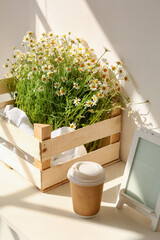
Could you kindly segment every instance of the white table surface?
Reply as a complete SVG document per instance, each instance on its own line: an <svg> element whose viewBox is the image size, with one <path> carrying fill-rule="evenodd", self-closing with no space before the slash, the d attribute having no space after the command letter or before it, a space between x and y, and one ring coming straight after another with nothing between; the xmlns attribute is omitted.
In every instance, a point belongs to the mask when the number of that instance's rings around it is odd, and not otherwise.
<svg viewBox="0 0 160 240"><path fill-rule="evenodd" d="M25 240L49 240L53 239L57 240L70 240L74 239L79 240L85 239L90 240L105 239L134 240L156 240L160 239L160 232L152 232L150 229L150 220L126 206L121 210L115 209L115 204L124 169L125 163L120 162L105 168L108 176L104 187L101 210L99 214L95 218L89 219L84 219L80 218L73 213L72 206L69 183L68 183L44 193L39 192L33 185L15 171L8 168L0 161L0 216L18 233L23 235ZM8 239L0 239L3 240L10 240ZM18 237L13 238L17 240Z"/></svg>

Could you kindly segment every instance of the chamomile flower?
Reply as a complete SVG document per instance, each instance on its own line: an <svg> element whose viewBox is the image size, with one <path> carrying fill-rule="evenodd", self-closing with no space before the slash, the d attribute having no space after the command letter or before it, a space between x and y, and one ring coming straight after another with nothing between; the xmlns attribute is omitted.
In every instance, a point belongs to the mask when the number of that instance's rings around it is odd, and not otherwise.
<svg viewBox="0 0 160 240"><path fill-rule="evenodd" d="M93 101L96 102L98 101L98 99L96 95L93 95L92 98Z"/></svg>
<svg viewBox="0 0 160 240"><path fill-rule="evenodd" d="M98 91L97 97L99 98L103 98L104 96L104 94L100 91L99 93Z"/></svg>
<svg viewBox="0 0 160 240"><path fill-rule="evenodd" d="M55 41L52 39L50 43L53 45L55 45Z"/></svg>
<svg viewBox="0 0 160 240"><path fill-rule="evenodd" d="M75 106L77 106L80 102L81 100L78 98L77 97L74 101Z"/></svg>
<svg viewBox="0 0 160 240"><path fill-rule="evenodd" d="M3 65L3 68L8 68L9 66L7 63Z"/></svg>
<svg viewBox="0 0 160 240"><path fill-rule="evenodd" d="M47 71L48 70L48 66L47 65L43 65L42 67L42 71Z"/></svg>
<svg viewBox="0 0 160 240"><path fill-rule="evenodd" d="M34 59L30 57L26 60L28 60L28 62L32 62L33 60Z"/></svg>
<svg viewBox="0 0 160 240"><path fill-rule="evenodd" d="M80 67L83 68L85 67L85 63L84 62L80 64Z"/></svg>
<svg viewBox="0 0 160 240"><path fill-rule="evenodd" d="M56 94L59 96L61 96L61 92L60 91L56 91Z"/></svg>
<svg viewBox="0 0 160 240"><path fill-rule="evenodd" d="M49 32L47 36L50 38L52 38L54 34L53 32Z"/></svg>
<svg viewBox="0 0 160 240"><path fill-rule="evenodd" d="M107 76L107 74L102 74L102 78L105 79Z"/></svg>
<svg viewBox="0 0 160 240"><path fill-rule="evenodd" d="M25 35L27 36L24 36L23 41L24 42L28 42L29 40L29 35Z"/></svg>
<svg viewBox="0 0 160 240"><path fill-rule="evenodd" d="M71 131L72 130L76 129L76 123L71 123L70 126Z"/></svg>
<svg viewBox="0 0 160 240"><path fill-rule="evenodd" d="M32 38L30 38L29 41L30 43L34 43L36 41Z"/></svg>
<svg viewBox="0 0 160 240"><path fill-rule="evenodd" d="M93 63L95 63L95 59L93 58L91 58L90 62Z"/></svg>
<svg viewBox="0 0 160 240"><path fill-rule="evenodd" d="M60 86L60 85L57 81L54 85L55 88L59 88Z"/></svg>
<svg viewBox="0 0 160 240"><path fill-rule="evenodd" d="M94 81L93 82L98 85L99 83L100 85L100 81L98 79L94 79Z"/></svg>
<svg viewBox="0 0 160 240"><path fill-rule="evenodd" d="M57 58L59 62L62 62L62 58L60 57Z"/></svg>
<svg viewBox="0 0 160 240"><path fill-rule="evenodd" d="M17 56L19 56L21 53L21 51L19 50L15 50L14 54Z"/></svg>
<svg viewBox="0 0 160 240"><path fill-rule="evenodd" d="M47 76L50 78L51 77L53 72L49 71L48 73L47 71Z"/></svg>
<svg viewBox="0 0 160 240"><path fill-rule="evenodd" d="M27 33L26 34L30 36L34 35L33 34L33 32L31 31L27 31Z"/></svg>
<svg viewBox="0 0 160 240"><path fill-rule="evenodd" d="M32 71L35 72L37 71L37 66L33 66Z"/></svg>
<svg viewBox="0 0 160 240"><path fill-rule="evenodd" d="M78 71L81 72L84 70L82 68L78 68Z"/></svg>
<svg viewBox="0 0 160 240"><path fill-rule="evenodd" d="M114 72L116 70L116 66L114 65L112 65L111 68Z"/></svg>
<svg viewBox="0 0 160 240"><path fill-rule="evenodd" d="M97 84L93 83L92 82L89 86L92 91L98 90L97 89Z"/></svg>
<svg viewBox="0 0 160 240"><path fill-rule="evenodd" d="M72 42L70 43L75 44L75 41L73 40L70 41Z"/></svg>
<svg viewBox="0 0 160 240"><path fill-rule="evenodd" d="M61 78L63 82L66 82L67 79L64 77Z"/></svg>
<svg viewBox="0 0 160 240"><path fill-rule="evenodd" d="M43 56L42 58L42 55L39 55L38 58L40 60L42 60Z"/></svg>
<svg viewBox="0 0 160 240"><path fill-rule="evenodd" d="M44 91L44 87L42 86L41 86L37 89L40 91Z"/></svg>
<svg viewBox="0 0 160 240"><path fill-rule="evenodd" d="M107 85L106 84L102 84L101 89L102 92L105 92L107 89Z"/></svg>
<svg viewBox="0 0 160 240"><path fill-rule="evenodd" d="M70 67L66 67L65 69L67 72L71 72L71 68Z"/></svg>
<svg viewBox="0 0 160 240"><path fill-rule="evenodd" d="M127 81L128 79L127 75L126 77L125 75L124 80Z"/></svg>
<svg viewBox="0 0 160 240"><path fill-rule="evenodd" d="M123 64L119 61L116 61L117 66L118 65L119 65Z"/></svg>
<svg viewBox="0 0 160 240"><path fill-rule="evenodd" d="M79 89L79 85L75 82L73 84L73 88L78 89Z"/></svg>
<svg viewBox="0 0 160 240"><path fill-rule="evenodd" d="M123 76L123 72L122 68L119 68L117 72L118 72L119 76Z"/></svg>
<svg viewBox="0 0 160 240"><path fill-rule="evenodd" d="M92 109L87 110L91 113L94 113L94 110Z"/></svg>
<svg viewBox="0 0 160 240"><path fill-rule="evenodd" d="M86 107L91 107L93 102L91 100L87 100L89 101L86 101L85 106Z"/></svg>
<svg viewBox="0 0 160 240"><path fill-rule="evenodd" d="M46 83L47 79L45 75L42 75L42 82Z"/></svg>
<svg viewBox="0 0 160 240"><path fill-rule="evenodd" d="M44 37L48 36L47 35L44 31L41 35Z"/></svg>
<svg viewBox="0 0 160 240"><path fill-rule="evenodd" d="M66 93L66 92L63 87L59 89L61 90L60 91L61 95L65 95Z"/></svg>
<svg viewBox="0 0 160 240"><path fill-rule="evenodd" d="M104 80L105 83L108 83L110 80L109 76L108 78L107 76Z"/></svg>
<svg viewBox="0 0 160 240"><path fill-rule="evenodd" d="M103 70L104 73L107 73L109 71L108 68L104 67Z"/></svg>

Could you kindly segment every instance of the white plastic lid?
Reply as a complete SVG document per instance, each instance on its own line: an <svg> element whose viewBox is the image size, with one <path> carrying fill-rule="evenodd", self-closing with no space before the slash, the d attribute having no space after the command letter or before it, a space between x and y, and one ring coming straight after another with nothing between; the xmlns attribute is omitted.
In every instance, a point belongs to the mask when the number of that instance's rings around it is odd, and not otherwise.
<svg viewBox="0 0 160 240"><path fill-rule="evenodd" d="M103 183L106 177L106 174L103 168L100 164L94 162L90 162L84 161L86 162L78 162L72 165L72 166L69 170L67 176L70 181L78 185L83 186L95 186L100 184Z"/></svg>

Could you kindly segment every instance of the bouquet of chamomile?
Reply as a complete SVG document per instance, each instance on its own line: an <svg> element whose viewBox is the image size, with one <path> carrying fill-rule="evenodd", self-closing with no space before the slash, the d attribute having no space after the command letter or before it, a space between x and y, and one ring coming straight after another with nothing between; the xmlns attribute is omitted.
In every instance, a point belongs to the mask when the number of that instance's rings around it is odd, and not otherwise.
<svg viewBox="0 0 160 240"><path fill-rule="evenodd" d="M52 125L53 130L64 126L68 126L73 129L77 129L100 121L109 118L111 111L117 108L123 108L127 98L121 89L121 82L127 80L127 77L124 73L121 62L117 61L114 65L110 65L104 56L109 50L105 48L101 57L97 58L94 49L90 48L86 41L80 38L72 39L71 33L61 36L53 34L53 32L43 33L40 39L36 39L32 32L27 32L23 39L24 52L14 48L13 59L9 59L5 65L9 69L8 73L13 77L13 85L10 86L11 95L15 98L15 105L26 113L32 123L44 123Z"/></svg>

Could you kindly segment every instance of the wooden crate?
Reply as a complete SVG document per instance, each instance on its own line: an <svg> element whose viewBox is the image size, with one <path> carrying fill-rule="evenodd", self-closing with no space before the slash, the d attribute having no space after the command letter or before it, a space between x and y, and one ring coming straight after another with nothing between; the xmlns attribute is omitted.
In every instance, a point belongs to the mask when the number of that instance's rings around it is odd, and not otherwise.
<svg viewBox="0 0 160 240"><path fill-rule="evenodd" d="M119 137L121 129L121 120L120 109L116 109L112 114L111 118L100 122L74 131L51 139L51 126L44 124L34 124L34 137L29 135L13 125L0 118L0 137L1 137L18 148L34 157L34 165L28 162L4 146L2 147L3 153L2 161L9 166L17 171L29 180L40 190L44 192L63 183L67 182L67 171L76 161L94 161L104 166L119 161L120 140ZM51 167L51 157L73 148L106 137L110 137L110 141L108 145L82 156L61 164ZM9 92L7 84L0 80L0 95ZM4 107L8 104L13 104L13 100L2 102L0 102L0 108ZM11 79L6 80L11 82Z"/></svg>

